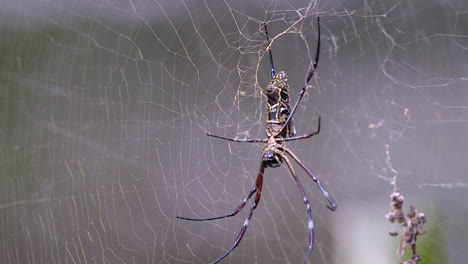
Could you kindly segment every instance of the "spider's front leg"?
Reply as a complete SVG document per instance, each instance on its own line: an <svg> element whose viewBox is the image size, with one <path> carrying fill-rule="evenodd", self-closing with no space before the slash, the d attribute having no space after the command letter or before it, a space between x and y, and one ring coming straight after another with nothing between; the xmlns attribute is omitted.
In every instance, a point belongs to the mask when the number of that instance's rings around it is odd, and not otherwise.
<svg viewBox="0 0 468 264"><path fill-rule="evenodd" d="M212 264L216 264L222 260L232 252L240 243L247 229L249 223L253 215L254 211L257 207L261 197L262 188L263 184L263 179L265 168L263 162L261 162L255 185L252 189L247 197L243 201L234 211L227 215L209 218L193 218L183 217L177 216L177 218L186 220L197 221L205 221L219 219L234 216L242 210L246 204L248 200L252 197L255 192L256 194L255 199L250 209L249 214L245 220L244 224L239 232L237 237L232 247L222 256L213 262Z"/></svg>
<svg viewBox="0 0 468 264"><path fill-rule="evenodd" d="M258 189L258 186L257 188L258 182L251 190L249 194L245 197L241 204L240 204L230 213L226 215L214 217L206 218L193 218L178 216L176 216L176 218L185 220L196 221L207 221L220 219L234 216L238 213L243 209L247 202Z"/></svg>
<svg viewBox="0 0 468 264"><path fill-rule="evenodd" d="M313 250L314 246L314 227L312 215L310 202L299 179L298 178L288 157L282 153L281 152L277 152L278 154L282 156L282 157L286 163L290 171L292 176L295 181L300 192L304 203L305 203L307 210L308 221L309 237L309 249L305 258L304 259L303 264L306 264Z"/></svg>
<svg viewBox="0 0 468 264"><path fill-rule="evenodd" d="M311 178L316 184L318 188L319 188L323 195L327 200L329 204L327 205L327 209L328 208L332 211L336 210L337 206L336 202L331 198L329 194L325 189L318 178L313 174L291 150L285 147L284 146L284 151L290 155Z"/></svg>
<svg viewBox="0 0 468 264"><path fill-rule="evenodd" d="M222 260L232 252L240 243L247 229L249 223L253 215L254 210L256 209L260 200L262 191L263 179L263 178L265 167L262 161L261 163L258 175L256 181L257 192L253 203L252 204L250 209L249 214L245 220L243 225L232 247L222 256L213 262L212 264L216 264Z"/></svg>

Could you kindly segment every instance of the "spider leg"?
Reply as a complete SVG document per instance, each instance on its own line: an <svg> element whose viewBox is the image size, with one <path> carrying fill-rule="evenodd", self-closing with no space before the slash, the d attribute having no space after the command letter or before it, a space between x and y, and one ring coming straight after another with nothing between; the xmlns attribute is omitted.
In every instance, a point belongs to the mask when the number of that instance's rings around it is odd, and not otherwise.
<svg viewBox="0 0 468 264"><path fill-rule="evenodd" d="M275 74L274 64L273 59L272 50L270 46L269 53L270 62L271 72L271 78L274 78ZM264 23L264 29L268 44L269 47L270 45L270 41L267 29L267 23Z"/></svg>
<svg viewBox="0 0 468 264"><path fill-rule="evenodd" d="M283 147L284 151L290 155L306 172L312 179L315 182L322 193L327 200L329 204L327 207L328 208L333 211L337 208L337 205L326 190L324 188L318 178L313 175L313 174L299 159L291 150L285 147Z"/></svg>
<svg viewBox="0 0 468 264"><path fill-rule="evenodd" d="M305 93L307 89L307 86L315 71L317 67L319 59L320 49L320 19L321 18L317 17L317 21L318 29L317 28L318 34L318 38L317 42L316 55L314 60L311 65L310 69L307 75L305 86L303 87L297 100L293 108L286 121L281 128L278 133L279 134L282 132L291 120L297 108Z"/></svg>
<svg viewBox="0 0 468 264"><path fill-rule="evenodd" d="M312 251L313 251L314 245L314 233L313 226L314 228L313 222L310 203L308 198L301 183L297 177L295 173L291 163L288 157L279 151L275 152L278 153L283 159L286 163L299 189L303 199L303 201L306 205L307 209L308 222L309 236L309 249L303 263L305 264L310 256Z"/></svg>
<svg viewBox="0 0 468 264"><path fill-rule="evenodd" d="M305 139L316 135L319 134L321 125L321 118L319 115L318 120L318 126L317 130L309 134L299 136L284 138L279 138L275 141L279 142L290 141L301 139Z"/></svg>
<svg viewBox="0 0 468 264"><path fill-rule="evenodd" d="M262 190L263 178L265 167L262 160L260 167L258 175L256 180L256 184L257 190L255 199L250 209L249 214L246 219L232 247L222 256L213 262L212 264L216 264L222 260L232 252L240 243L247 229L249 223L253 214L253 212L256 208L260 200Z"/></svg>
<svg viewBox="0 0 468 264"><path fill-rule="evenodd" d="M251 143L256 142L267 142L267 139L243 139L229 138L220 136L207 133L206 135L212 137L218 138L230 141L239 142L247 142Z"/></svg>
<svg viewBox="0 0 468 264"><path fill-rule="evenodd" d="M238 213L243 209L247 202L257 190L257 182L254 187L253 187L248 195L248 196L245 197L241 204L238 205L236 209L235 209L230 213L226 215L214 217L206 218L192 218L186 217L176 216L176 218L185 220L196 221L207 221L225 218L229 217L234 216Z"/></svg>

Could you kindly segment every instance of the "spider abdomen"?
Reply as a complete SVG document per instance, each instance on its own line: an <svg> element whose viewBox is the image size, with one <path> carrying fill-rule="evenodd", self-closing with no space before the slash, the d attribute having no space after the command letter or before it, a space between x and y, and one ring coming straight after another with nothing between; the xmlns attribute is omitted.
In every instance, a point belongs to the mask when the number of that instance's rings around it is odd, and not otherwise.
<svg viewBox="0 0 468 264"><path fill-rule="evenodd" d="M275 75L274 75L266 89L267 101L267 135L269 136L274 135L284 137L291 136L295 136L295 131L292 120L288 123L284 129L281 129L284 124L287 120L291 113L290 101L289 94L288 79L287 74L283 71L282 71Z"/></svg>

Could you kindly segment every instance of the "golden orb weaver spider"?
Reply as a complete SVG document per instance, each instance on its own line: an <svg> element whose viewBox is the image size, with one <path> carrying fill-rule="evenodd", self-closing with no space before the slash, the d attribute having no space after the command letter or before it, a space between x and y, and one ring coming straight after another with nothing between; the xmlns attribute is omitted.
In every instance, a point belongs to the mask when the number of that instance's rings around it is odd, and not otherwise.
<svg viewBox="0 0 468 264"><path fill-rule="evenodd" d="M246 231L253 214L260 200L262 188L264 172L266 167L270 167L274 168L280 166L284 160L287 165L307 207L308 224L309 234L309 249L303 263L306 263L314 247L314 229L310 203L308 198L301 183L297 177L290 160L285 154L286 153L299 164L317 185L328 202L327 207L332 211L336 209L337 205L324 188L318 179L313 174L283 142L309 138L320 133L320 115L318 118L318 125L317 130L309 134L299 136L295 136L295 130L293 125L292 118L297 108L307 89L308 84L314 73L317 67L320 53L320 20L317 16L318 34L318 38L315 58L308 72L305 84L292 110L289 103L289 91L287 75L283 70L277 74L275 73L272 52L270 47L269 52L271 72L271 80L266 89L267 101L267 126L266 130L267 138L263 139L242 139L228 138L211 134L207 134L208 136L236 142L265 143L262 152L262 159L255 185L241 203L231 213L221 216L206 218L193 218L177 216L180 219L195 221L206 221L220 219L234 216L240 212L244 207L249 199L255 194L255 198L248 215L233 245L227 252L212 263L215 264L222 260L232 252L240 243ZM268 44L270 46L270 40L265 22L264 29Z"/></svg>

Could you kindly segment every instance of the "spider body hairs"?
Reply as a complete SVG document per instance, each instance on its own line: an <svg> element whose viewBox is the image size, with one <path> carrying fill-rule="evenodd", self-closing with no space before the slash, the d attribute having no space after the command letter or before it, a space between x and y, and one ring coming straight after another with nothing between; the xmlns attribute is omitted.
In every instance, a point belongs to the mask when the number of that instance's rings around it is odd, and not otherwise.
<svg viewBox="0 0 468 264"><path fill-rule="evenodd" d="M317 130L306 135L296 136L296 132L294 127L292 118L297 108L307 89L307 86L317 67L320 53L320 20L318 16L317 20L318 30L318 36L316 54L315 58L311 65L306 77L305 83L295 104L291 109L287 74L282 71L276 74L275 72L271 47L269 53L271 73L271 80L266 89L267 101L267 125L266 130L267 138L263 139L242 139L230 138L209 134L206 135L213 137L235 142L265 143L262 152L262 158L255 184L249 193L244 199L231 213L221 216L206 218L193 218L177 216L180 219L195 221L206 221L220 219L234 216L242 210L252 196L255 194L254 202L252 204L248 215L233 245L227 252L212 263L215 264L221 261L233 251L240 243L246 231L253 214L260 200L262 191L264 171L266 167L270 167L275 168L281 166L284 161L287 165L293 178L296 183L307 209L309 241L308 246L308 251L302 263L306 264L314 246L314 228L310 203L308 198L300 181L297 177L287 153L307 173L316 184L328 202L327 207L332 211L336 209L337 205L324 188L320 182L292 151L283 144L283 142L309 138L320 133L320 115L318 118ZM268 44L270 46L270 40L265 22L264 29Z"/></svg>

